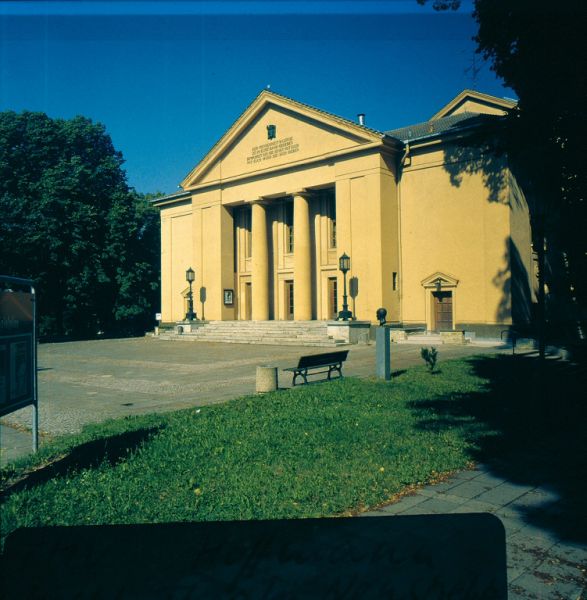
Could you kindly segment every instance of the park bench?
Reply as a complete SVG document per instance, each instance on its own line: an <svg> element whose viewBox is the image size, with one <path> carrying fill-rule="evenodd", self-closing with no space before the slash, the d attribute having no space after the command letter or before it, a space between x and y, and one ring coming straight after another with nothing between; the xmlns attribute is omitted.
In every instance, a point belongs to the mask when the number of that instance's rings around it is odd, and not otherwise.
<svg viewBox="0 0 587 600"><path fill-rule="evenodd" d="M309 370L313 374L327 373L327 379L330 380L333 372L338 372L338 376L342 378L342 364L346 359L348 354L348 350L303 356L299 360L297 367L291 367L283 370L293 372L293 379L292 383L295 387L297 377L303 377L304 383L308 383L307 377Z"/></svg>

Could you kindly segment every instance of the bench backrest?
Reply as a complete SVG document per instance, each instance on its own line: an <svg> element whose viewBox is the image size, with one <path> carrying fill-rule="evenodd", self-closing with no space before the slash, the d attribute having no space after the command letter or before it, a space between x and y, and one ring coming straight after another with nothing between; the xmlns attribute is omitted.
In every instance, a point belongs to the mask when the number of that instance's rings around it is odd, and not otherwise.
<svg viewBox="0 0 587 600"><path fill-rule="evenodd" d="M342 362L346 360L348 354L348 350L345 350L306 356L303 356L299 359L298 368L302 368L326 365Z"/></svg>

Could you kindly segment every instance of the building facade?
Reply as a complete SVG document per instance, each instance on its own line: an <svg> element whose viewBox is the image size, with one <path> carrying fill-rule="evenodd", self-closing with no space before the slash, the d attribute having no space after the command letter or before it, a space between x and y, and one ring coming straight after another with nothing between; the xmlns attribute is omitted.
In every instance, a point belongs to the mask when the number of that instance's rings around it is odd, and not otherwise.
<svg viewBox="0 0 587 600"><path fill-rule="evenodd" d="M504 157L488 150L491 140L498 136L502 116L515 107L515 102L465 90L425 123L385 132L339 117L269 91L263 91L180 185L184 190L154 201L161 211L162 271L162 320L169 323L184 319L188 289L185 273L190 266L195 270L194 303L198 317L212 320L327 320L335 318L342 305L343 279L337 261L344 252L350 257L349 306L357 319L375 322L378 307L387 308L388 320L404 327L425 327L429 330L466 329L491 332L528 317L533 296L533 265L528 211L524 196Z"/></svg>

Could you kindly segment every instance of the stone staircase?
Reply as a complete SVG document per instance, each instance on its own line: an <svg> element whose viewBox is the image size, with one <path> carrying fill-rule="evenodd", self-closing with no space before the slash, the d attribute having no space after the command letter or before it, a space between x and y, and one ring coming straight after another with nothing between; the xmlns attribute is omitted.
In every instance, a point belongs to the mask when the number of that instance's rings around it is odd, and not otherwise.
<svg viewBox="0 0 587 600"><path fill-rule="evenodd" d="M335 347L347 344L344 340L334 339L327 334L327 323L323 321L209 321L189 332L178 333L174 331L161 331L158 339L167 340L190 341L203 341L228 343L304 346Z"/></svg>

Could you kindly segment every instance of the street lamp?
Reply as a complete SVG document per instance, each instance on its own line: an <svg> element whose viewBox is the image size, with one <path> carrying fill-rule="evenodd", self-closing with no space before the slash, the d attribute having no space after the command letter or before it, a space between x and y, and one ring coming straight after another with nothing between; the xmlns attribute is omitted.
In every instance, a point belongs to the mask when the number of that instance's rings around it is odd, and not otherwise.
<svg viewBox="0 0 587 600"><path fill-rule="evenodd" d="M195 279L195 271L190 267L186 272L186 280L189 284L188 301L188 311L186 314L186 320L191 321L198 317L193 310L193 298L192 285Z"/></svg>
<svg viewBox="0 0 587 600"><path fill-rule="evenodd" d="M343 275L344 286L343 290L343 303L342 310L339 312L338 319L339 320L347 321L353 317L352 312L348 310L347 297L347 288L346 277L347 273L350 269L350 257L344 253L339 259L339 268Z"/></svg>

